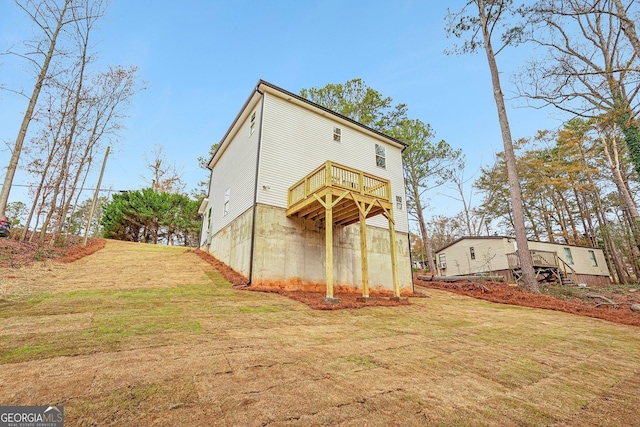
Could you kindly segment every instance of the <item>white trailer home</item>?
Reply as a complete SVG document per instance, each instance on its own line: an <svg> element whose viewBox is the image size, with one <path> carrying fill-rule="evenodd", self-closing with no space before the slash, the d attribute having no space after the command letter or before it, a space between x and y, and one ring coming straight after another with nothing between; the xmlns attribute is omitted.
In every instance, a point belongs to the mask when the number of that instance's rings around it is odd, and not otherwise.
<svg viewBox="0 0 640 427"><path fill-rule="evenodd" d="M245 276L251 284L306 289L321 287L327 290L327 298L333 298L333 285L352 289L359 288L367 298L369 288L392 289L398 295L402 289L411 290L412 284L402 159L403 143L267 82L260 80L222 139L208 166L211 171L209 193L199 209L203 219L200 247Z"/></svg>
<svg viewBox="0 0 640 427"><path fill-rule="evenodd" d="M484 237L462 237L436 250L436 258L439 275L446 276L452 276L482 274L500 275L511 281L517 279L521 273L517 252L517 246L514 238L499 236L488 236ZM551 280L555 279L567 283L584 283L590 285L611 284L610 273L602 249L552 243L529 241L528 245L532 255L534 266L539 280Z"/></svg>

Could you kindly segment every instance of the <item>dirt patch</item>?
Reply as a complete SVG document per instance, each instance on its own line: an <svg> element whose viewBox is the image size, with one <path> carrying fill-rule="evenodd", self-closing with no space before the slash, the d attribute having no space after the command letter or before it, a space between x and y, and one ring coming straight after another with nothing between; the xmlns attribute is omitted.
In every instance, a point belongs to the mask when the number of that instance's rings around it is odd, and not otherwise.
<svg viewBox="0 0 640 427"><path fill-rule="evenodd" d="M640 313L631 312L630 305L626 303L615 305L610 305L595 307L594 304L579 300L564 301L547 295L531 293L503 283L455 283L431 282L416 280L416 284L422 287L443 290L475 298L497 303L516 305L525 307L545 309L558 311L606 320L612 322L627 325L640 326Z"/></svg>

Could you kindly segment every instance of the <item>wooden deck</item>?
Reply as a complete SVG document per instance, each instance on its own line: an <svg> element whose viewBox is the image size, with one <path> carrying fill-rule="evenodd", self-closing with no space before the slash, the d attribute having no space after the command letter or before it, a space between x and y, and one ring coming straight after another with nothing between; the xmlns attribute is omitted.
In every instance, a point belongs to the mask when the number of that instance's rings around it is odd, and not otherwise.
<svg viewBox="0 0 640 427"><path fill-rule="evenodd" d="M366 218L382 214L387 218L390 236L390 260L395 298L400 298L397 264L396 244L390 181L355 169L327 161L289 188L287 216L319 221L325 230L325 275L327 291L325 301L331 303L336 301L333 295L333 225L344 226L360 222L360 241L363 299L369 299L368 259Z"/></svg>
<svg viewBox="0 0 640 427"><path fill-rule="evenodd" d="M382 178L351 168L328 161L313 171L289 188L287 216L316 220L325 220L325 207L323 203L329 194L331 201L335 204L333 210L333 223L342 226L358 223L360 217L358 204L365 204L367 207L366 218L382 214L386 216L392 207L390 182Z"/></svg>
<svg viewBox="0 0 640 427"><path fill-rule="evenodd" d="M531 250L533 265L538 281L547 281L555 279L559 282L565 284L569 283L574 284L578 283L577 275L574 269L563 260L557 256L557 252L535 250ZM520 263L517 252L507 254L508 265L517 281L521 275ZM570 280L563 279L563 276Z"/></svg>

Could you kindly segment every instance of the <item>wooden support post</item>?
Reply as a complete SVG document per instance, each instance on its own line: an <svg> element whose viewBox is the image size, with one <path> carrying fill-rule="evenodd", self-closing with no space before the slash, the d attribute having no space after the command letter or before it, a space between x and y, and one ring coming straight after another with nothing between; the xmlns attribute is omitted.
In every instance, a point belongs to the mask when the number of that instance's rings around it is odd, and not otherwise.
<svg viewBox="0 0 640 427"><path fill-rule="evenodd" d="M390 236L390 242L391 262L393 282L394 292L395 297L399 299L400 295L399 282L397 264L396 246L395 235L395 228L393 216L393 206L388 212L388 220Z"/></svg>
<svg viewBox="0 0 640 427"><path fill-rule="evenodd" d="M361 259L362 277L362 286L363 298L369 298L369 289L368 266L367 240L366 227L366 216L364 211L364 207L360 208L359 202L355 201L359 206L360 238Z"/></svg>
<svg viewBox="0 0 640 427"><path fill-rule="evenodd" d="M332 303L339 302L339 299L334 298L333 291L334 278L333 277L333 207L334 203L332 193L327 193L325 201L325 244L326 266L326 295L325 302Z"/></svg>

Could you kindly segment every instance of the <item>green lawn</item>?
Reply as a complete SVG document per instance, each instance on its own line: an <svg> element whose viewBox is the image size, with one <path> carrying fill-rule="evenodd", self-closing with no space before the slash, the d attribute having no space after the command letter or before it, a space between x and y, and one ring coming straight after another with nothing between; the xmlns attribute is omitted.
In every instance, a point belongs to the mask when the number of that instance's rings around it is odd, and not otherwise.
<svg viewBox="0 0 640 427"><path fill-rule="evenodd" d="M203 265L199 280L155 287L152 268L148 287L101 289L96 275L87 289L34 293L0 309L0 403L5 404L63 404L68 426L111 425L345 425L349 426L430 425L634 425L640 401L640 329L562 313L495 304L437 291L429 291L429 298L413 299L411 306L318 312L279 295L235 290L216 272ZM165 255L178 265L185 260L199 266L196 256L168 250ZM96 259L73 267L77 277L100 261ZM144 246L140 256L154 252ZM108 260L108 247L101 256Z"/></svg>

